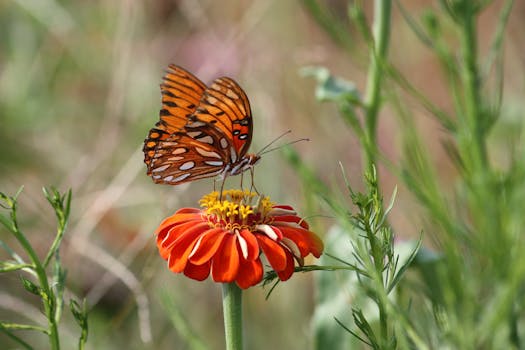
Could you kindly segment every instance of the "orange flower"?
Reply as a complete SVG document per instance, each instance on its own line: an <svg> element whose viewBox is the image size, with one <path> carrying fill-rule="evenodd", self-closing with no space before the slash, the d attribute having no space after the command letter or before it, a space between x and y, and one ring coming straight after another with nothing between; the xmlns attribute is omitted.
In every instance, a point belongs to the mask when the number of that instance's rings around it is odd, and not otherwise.
<svg viewBox="0 0 525 350"><path fill-rule="evenodd" d="M269 198L247 191L229 190L223 192L223 201L219 200L219 193L213 192L204 196L200 202L203 209L185 208L179 210L162 222L156 231L158 249L162 258L168 261L169 268L176 273L182 272L190 278L201 281L206 279L211 274L215 282L227 283L235 281L239 287L245 289L260 282L263 276L262 253L282 281L289 279L294 271L294 259L302 266L304 257L311 253L316 257L320 256L323 250L323 244L319 237L309 230L307 223L298 216L291 206L277 205L270 202Z"/></svg>

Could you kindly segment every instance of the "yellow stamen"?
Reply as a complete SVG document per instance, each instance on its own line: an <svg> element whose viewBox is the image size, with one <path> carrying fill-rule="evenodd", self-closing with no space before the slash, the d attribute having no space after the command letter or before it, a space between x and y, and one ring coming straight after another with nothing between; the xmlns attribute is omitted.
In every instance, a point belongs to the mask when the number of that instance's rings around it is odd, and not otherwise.
<svg viewBox="0 0 525 350"><path fill-rule="evenodd" d="M258 221L264 221L268 214L274 204L270 201L269 197L248 191L234 190L227 190L222 192L222 202L218 192L213 192L203 196L200 202L201 207L206 209L206 215L212 216L218 221L223 220L232 223L241 223L245 225L248 219L251 214L260 214ZM255 205L250 204L255 200Z"/></svg>

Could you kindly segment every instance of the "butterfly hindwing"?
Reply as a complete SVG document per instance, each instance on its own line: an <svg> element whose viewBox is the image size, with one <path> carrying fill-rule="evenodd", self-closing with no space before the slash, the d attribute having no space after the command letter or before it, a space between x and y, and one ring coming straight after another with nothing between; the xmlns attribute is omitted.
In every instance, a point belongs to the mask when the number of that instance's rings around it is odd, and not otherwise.
<svg viewBox="0 0 525 350"><path fill-rule="evenodd" d="M195 180L201 178L215 176L220 174L229 160L212 146L206 143L198 141L187 135L183 133L174 135L166 140L159 142L156 152L154 165L149 172L153 179L157 183L178 184Z"/></svg>

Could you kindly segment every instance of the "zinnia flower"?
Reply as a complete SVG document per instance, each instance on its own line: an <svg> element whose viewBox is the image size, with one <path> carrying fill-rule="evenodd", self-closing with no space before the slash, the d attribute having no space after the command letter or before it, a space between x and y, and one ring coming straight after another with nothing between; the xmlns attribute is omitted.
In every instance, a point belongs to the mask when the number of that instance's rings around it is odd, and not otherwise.
<svg viewBox="0 0 525 350"><path fill-rule="evenodd" d="M176 273L182 272L190 278L201 281L206 279L211 274L214 282L229 283L235 281L239 287L245 289L260 282L263 276L263 265L261 261L261 252L265 257L269 264L276 272L280 280L284 281L290 278L294 271L296 261L302 266L304 257L311 254L318 258L323 250L323 243L317 235L310 231L307 223L298 216L291 206L283 205L276 205L267 198L248 191L230 190L224 192L220 201L218 192L213 192L203 197L200 202L202 209L194 208L183 208L164 220L156 230L157 244L160 254L168 263L169 268Z"/></svg>

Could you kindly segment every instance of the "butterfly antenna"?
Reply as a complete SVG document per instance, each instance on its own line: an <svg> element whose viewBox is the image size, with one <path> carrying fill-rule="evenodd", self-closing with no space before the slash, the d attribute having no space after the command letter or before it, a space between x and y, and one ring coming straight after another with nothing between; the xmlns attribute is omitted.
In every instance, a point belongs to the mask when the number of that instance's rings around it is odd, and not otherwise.
<svg viewBox="0 0 525 350"><path fill-rule="evenodd" d="M274 139L260 150L259 151L257 154L257 155L261 155L267 152L264 152L265 150L277 141L286 135L290 133L291 133L291 129L288 130L280 135Z"/></svg>
<svg viewBox="0 0 525 350"><path fill-rule="evenodd" d="M300 142L305 141L310 141L310 139L308 138L301 138L285 144L266 150L263 152L259 152L258 154L259 156L276 150L281 148L287 146ZM267 148L266 146L265 148Z"/></svg>

